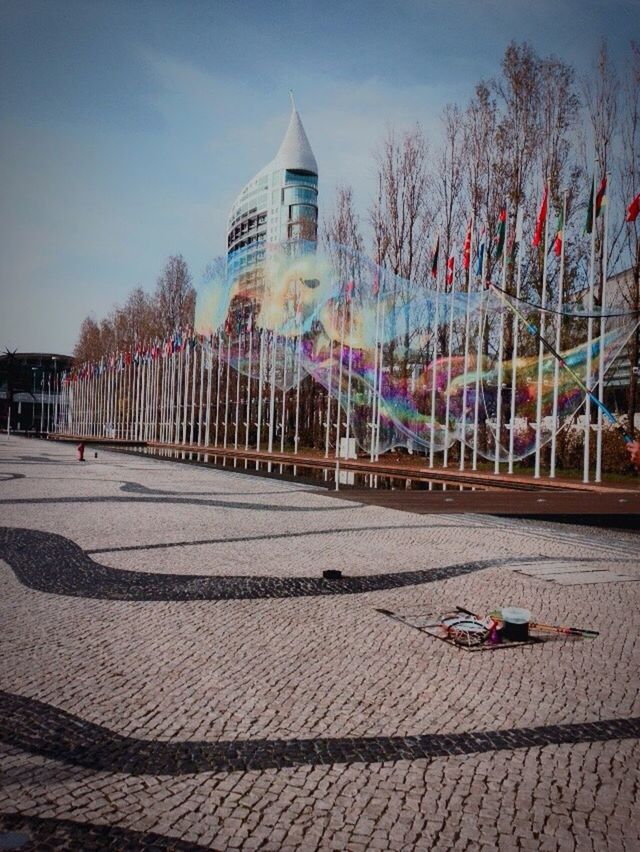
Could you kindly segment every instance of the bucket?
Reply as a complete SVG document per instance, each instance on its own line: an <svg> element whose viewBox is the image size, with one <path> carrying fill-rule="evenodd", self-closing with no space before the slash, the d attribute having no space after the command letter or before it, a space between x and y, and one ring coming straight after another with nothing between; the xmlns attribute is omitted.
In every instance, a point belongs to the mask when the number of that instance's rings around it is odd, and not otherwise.
<svg viewBox="0 0 640 852"><path fill-rule="evenodd" d="M502 632L504 638L513 641L526 641L529 637L529 625L531 614L528 610L516 607L502 607L502 617L504 624Z"/></svg>

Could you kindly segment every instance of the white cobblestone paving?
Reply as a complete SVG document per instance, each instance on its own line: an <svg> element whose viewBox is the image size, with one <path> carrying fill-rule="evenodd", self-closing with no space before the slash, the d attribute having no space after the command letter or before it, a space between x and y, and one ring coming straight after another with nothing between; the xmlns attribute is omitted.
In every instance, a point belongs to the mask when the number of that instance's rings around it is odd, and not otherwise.
<svg viewBox="0 0 640 852"><path fill-rule="evenodd" d="M3 437L0 448L0 526L54 533L78 545L98 565L188 582L190 577L318 578L329 567L353 576L392 575L488 560L501 564L433 582L352 594L233 600L114 600L58 594L24 585L8 558L0 563L0 691L32 702L33 714L59 711L121 737L170 744L400 737L509 731L640 717L639 671L640 585L614 578L640 578L640 537L629 533L465 515L417 515L327 498L319 488L100 450L81 466L72 446ZM387 761L356 760L230 771L165 770L140 773L89 767L76 752L52 758L44 746L6 737L1 744L0 813L156 834L213 849L442 850L640 850L640 742L636 736L580 741L410 759L400 750ZM551 640L543 644L476 654L461 651L384 617L378 607L405 614L445 610L458 605L485 612L499 604L526 605L540 622L583 626L601 631L598 640ZM571 559L586 576L595 567L609 575L606 583L550 583L543 565L564 566ZM532 576L521 572L517 559L540 564ZM95 839L72 848L94 848Z"/></svg>

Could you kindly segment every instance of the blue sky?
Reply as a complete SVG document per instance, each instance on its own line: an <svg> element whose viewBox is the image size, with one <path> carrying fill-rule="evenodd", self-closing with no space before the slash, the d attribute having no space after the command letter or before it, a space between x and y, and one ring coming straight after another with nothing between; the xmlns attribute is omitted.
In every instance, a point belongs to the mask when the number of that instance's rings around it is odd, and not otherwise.
<svg viewBox="0 0 640 852"><path fill-rule="evenodd" d="M478 79L495 74L507 42L528 40L540 54L554 53L584 72L594 60L600 38L606 37L614 57L626 51L630 37L640 40L640 0L510 0L415 0L346 2L185 0L164 1L6 0L0 6L0 349L71 352L83 316L102 317L137 285L151 290L167 256L181 251L198 282L205 264L223 251L227 209L243 184L274 155L288 122L288 91L291 87L320 167L320 205L330 205L337 182L351 182L362 215L367 211L373 182L372 153L389 125L404 127L418 120L433 136L442 107L449 101L465 102Z"/></svg>

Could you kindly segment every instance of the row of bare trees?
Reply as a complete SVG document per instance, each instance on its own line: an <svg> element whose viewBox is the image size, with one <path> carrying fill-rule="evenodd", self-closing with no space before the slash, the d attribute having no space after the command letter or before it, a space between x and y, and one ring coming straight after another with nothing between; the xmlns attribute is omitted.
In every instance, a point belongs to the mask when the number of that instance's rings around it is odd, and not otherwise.
<svg viewBox="0 0 640 852"><path fill-rule="evenodd" d="M107 317L99 321L89 316L82 322L74 352L76 363L88 361L98 362L101 358L120 351L133 351L138 344L170 336L176 329L193 326L196 294L187 264L182 255L175 255L168 258L161 274L157 280L155 291L150 295L139 287L133 290L123 305L115 307Z"/></svg>
<svg viewBox="0 0 640 852"><path fill-rule="evenodd" d="M530 250L532 233L545 184L549 183L550 250L556 213L561 210L566 192L567 207L564 291L572 302L586 301L590 240L582 234L593 176L609 175L608 200L612 210L606 262L609 275L624 269L628 272L616 285L615 299L637 313L640 309L640 237L638 222L623 224L624 210L640 189L640 48L633 42L620 70L616 69L603 42L591 73L580 80L571 66L555 57L540 57L530 45L511 43L504 53L499 74L494 79L480 81L467 105L450 104L443 110L440 139L430 144L419 125L403 133L391 130L376 153L376 191L365 221L371 233L373 259L401 278L419 285L429 280L430 255L437 235L441 246L440 263L454 253L461 256L468 221L473 217L477 239L482 230L489 245L495 244L500 210L506 206L508 232L513 243L518 213L525 224L521 248L523 295L537 301L541 294L544 246ZM324 222L323 237L358 248L364 242L350 187L338 189L336 212ZM596 304L601 304L604 242L601 216L596 233ZM631 423L638 406L637 377L631 374L627 408ZM553 260L546 294L553 300L557 281L557 263ZM639 339L637 331L628 345L631 364L638 364ZM516 265L507 266L507 289L514 293ZM487 253L487 275L494 274L495 254ZM505 354L510 355L510 342L507 338Z"/></svg>

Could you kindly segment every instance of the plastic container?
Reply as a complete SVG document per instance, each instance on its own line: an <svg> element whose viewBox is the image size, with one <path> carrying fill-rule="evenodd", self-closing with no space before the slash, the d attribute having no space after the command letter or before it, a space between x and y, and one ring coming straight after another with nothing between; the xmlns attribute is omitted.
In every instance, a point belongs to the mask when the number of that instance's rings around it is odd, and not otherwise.
<svg viewBox="0 0 640 852"><path fill-rule="evenodd" d="M517 607L503 607L501 611L504 624L502 633L505 638L511 641L526 641L529 637L529 625L531 614L528 610Z"/></svg>

